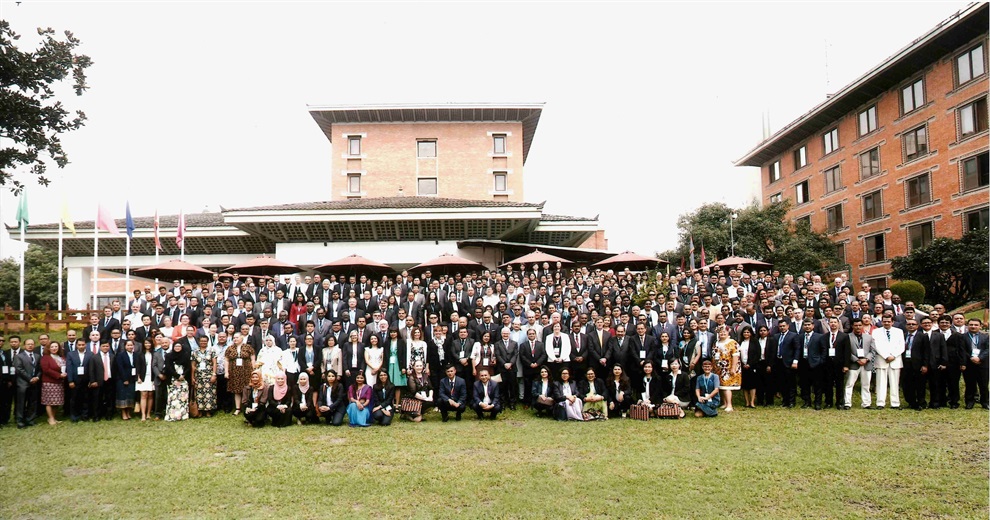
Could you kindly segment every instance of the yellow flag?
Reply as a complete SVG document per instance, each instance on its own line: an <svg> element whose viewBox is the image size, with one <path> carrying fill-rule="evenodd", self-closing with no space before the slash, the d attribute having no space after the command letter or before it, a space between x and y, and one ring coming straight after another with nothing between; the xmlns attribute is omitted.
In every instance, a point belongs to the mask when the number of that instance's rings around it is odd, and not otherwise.
<svg viewBox="0 0 990 520"><path fill-rule="evenodd" d="M63 199L62 203L61 220L66 229L70 230L73 236L76 236L76 232L73 221L69 213L69 208L66 200Z"/></svg>

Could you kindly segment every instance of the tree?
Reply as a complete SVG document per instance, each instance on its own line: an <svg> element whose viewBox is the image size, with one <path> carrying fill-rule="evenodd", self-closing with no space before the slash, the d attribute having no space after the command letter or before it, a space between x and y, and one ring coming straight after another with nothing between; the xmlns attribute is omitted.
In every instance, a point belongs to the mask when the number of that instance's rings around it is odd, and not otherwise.
<svg viewBox="0 0 990 520"><path fill-rule="evenodd" d="M943 303L949 310L986 295L988 274L988 244L990 237L986 228L967 233L959 239L944 237L934 239L927 247L913 250L909 255L891 259L892 277L901 280L916 280L926 287L926 301Z"/></svg>
<svg viewBox="0 0 990 520"><path fill-rule="evenodd" d="M677 265L681 258L689 259L689 239L693 236L695 247L696 266L700 267L700 251L704 244L707 263L712 263L715 259L728 257L732 250L730 237L734 239L736 255L772 263L774 267L784 273L799 273L806 270L819 272L839 263L834 245L826 234L814 232L807 224L795 224L786 217L790 206L789 200L761 207L755 202L744 209L733 209L722 203L705 204L692 212L683 214L678 218L679 244L677 248L657 255ZM730 234L729 220L734 211L737 215Z"/></svg>
<svg viewBox="0 0 990 520"><path fill-rule="evenodd" d="M57 253L35 245L29 245L25 253L25 307L32 309L42 309L47 305L53 309L57 309L57 298L58 262ZM12 258L8 258L0 261L0 302L7 304L19 302L19 263ZM66 288L67 277L63 271L63 299L67 293Z"/></svg>
<svg viewBox="0 0 990 520"><path fill-rule="evenodd" d="M92 65L90 57L73 52L81 42L68 31L64 31L65 41L56 38L54 29L37 29L42 41L38 49L27 52L19 50L13 43L21 37L12 31L7 21L0 19L0 106L4 115L0 120L0 140L13 145L0 148L0 185L12 184L12 190L20 191L25 184L14 176L19 167L28 167L40 185L48 186L46 154L61 169L68 163L68 157L62 147L60 134L79 129L86 120L85 114L77 109L74 116L56 99L55 87L71 75L73 82L73 89L78 97L87 89L85 69Z"/></svg>

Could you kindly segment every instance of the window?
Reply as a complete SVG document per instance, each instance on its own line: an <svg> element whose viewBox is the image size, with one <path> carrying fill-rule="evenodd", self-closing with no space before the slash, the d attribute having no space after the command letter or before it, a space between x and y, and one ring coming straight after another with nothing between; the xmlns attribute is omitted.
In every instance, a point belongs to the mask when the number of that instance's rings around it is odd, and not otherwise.
<svg viewBox="0 0 990 520"><path fill-rule="evenodd" d="M957 71L957 83L961 85L985 73L983 44L981 44L957 57L956 61Z"/></svg>
<svg viewBox="0 0 990 520"><path fill-rule="evenodd" d="M862 136L871 133L877 129L877 115L876 106L874 105L859 113L859 135Z"/></svg>
<svg viewBox="0 0 990 520"><path fill-rule="evenodd" d="M928 172L910 179L905 182L905 187L907 194L907 207L909 208L932 202L931 195L930 178Z"/></svg>
<svg viewBox="0 0 990 520"><path fill-rule="evenodd" d="M507 174L503 172L496 172L494 175L494 192L504 192L508 191L507 184Z"/></svg>
<svg viewBox="0 0 990 520"><path fill-rule="evenodd" d="M809 202L810 198L809 183L807 180L800 183L795 187L796 193L796 204L800 205L804 203Z"/></svg>
<svg viewBox="0 0 990 520"><path fill-rule="evenodd" d="M838 135L838 128L834 128L827 132L823 135L824 147L824 154L827 155L837 150L839 146Z"/></svg>
<svg viewBox="0 0 990 520"><path fill-rule="evenodd" d="M424 140L420 141L417 141L417 156L420 158L435 158L437 155L437 142L434 140Z"/></svg>
<svg viewBox="0 0 990 520"><path fill-rule="evenodd" d="M361 194L361 174L351 174L347 176L347 190L349 194Z"/></svg>
<svg viewBox="0 0 990 520"><path fill-rule="evenodd" d="M925 155L928 153L927 133L925 125L903 134L905 161L909 161Z"/></svg>
<svg viewBox="0 0 990 520"><path fill-rule="evenodd" d="M824 171L825 183L825 192L830 193L835 191L842 187L840 170L838 166L834 167Z"/></svg>
<svg viewBox="0 0 990 520"><path fill-rule="evenodd" d="M863 196L863 220L864 222L876 219L882 217L882 194L880 190L878 190Z"/></svg>
<svg viewBox="0 0 990 520"><path fill-rule="evenodd" d="M808 164L807 155L807 145L802 145L801 147L793 151L794 157L795 170L802 168Z"/></svg>
<svg viewBox="0 0 990 520"><path fill-rule="evenodd" d="M902 113L906 114L919 108L925 104L924 89L924 83L923 79L918 79L918 80L902 89Z"/></svg>
<svg viewBox="0 0 990 520"><path fill-rule="evenodd" d="M417 181L417 190L418 195L437 195L438 191L438 185L437 178L419 178Z"/></svg>
<svg viewBox="0 0 990 520"><path fill-rule="evenodd" d="M879 277L875 278L869 278L864 280L864 282L868 283L872 289L876 289L881 291L888 288L887 277Z"/></svg>
<svg viewBox="0 0 990 520"><path fill-rule="evenodd" d="M835 253L836 257L839 261L838 264L843 264L847 263L846 259L845 250L845 243L839 243L835 245Z"/></svg>
<svg viewBox="0 0 990 520"><path fill-rule="evenodd" d="M964 215L964 224L966 232L982 229L990 227L990 208L983 208L969 212Z"/></svg>
<svg viewBox="0 0 990 520"><path fill-rule="evenodd" d="M860 173L861 180L880 174L879 148L878 147L869 150L859 155Z"/></svg>
<svg viewBox="0 0 990 520"><path fill-rule="evenodd" d="M500 155L506 154L506 135L493 135L493 154Z"/></svg>
<svg viewBox="0 0 990 520"><path fill-rule="evenodd" d="M348 136L348 154L352 156L357 156L361 155L361 136Z"/></svg>
<svg viewBox="0 0 990 520"><path fill-rule="evenodd" d="M967 191L988 186L990 183L990 153L985 152L976 156L968 158L962 161L963 179L963 191Z"/></svg>
<svg viewBox="0 0 990 520"><path fill-rule="evenodd" d="M827 232L835 232L844 227L843 224L843 216L842 205L840 204L827 208L826 210Z"/></svg>
<svg viewBox="0 0 990 520"><path fill-rule="evenodd" d="M909 251L912 251L926 247L931 243L933 236L933 226L932 222L927 222L908 227L908 233Z"/></svg>
<svg viewBox="0 0 990 520"><path fill-rule="evenodd" d="M777 182L781 177L780 164L779 160L772 163L768 166L768 173L769 183Z"/></svg>
<svg viewBox="0 0 990 520"><path fill-rule="evenodd" d="M796 228L803 228L810 229L811 225L811 215L800 217L795 219Z"/></svg>
<svg viewBox="0 0 990 520"><path fill-rule="evenodd" d="M964 138L977 133L982 132L987 130L987 99L983 98L959 108L959 121L960 137Z"/></svg>
<svg viewBox="0 0 990 520"><path fill-rule="evenodd" d="M881 262L886 260L885 251L885 243L884 236L883 233L867 237L866 237L864 241L866 245L866 255L865 264Z"/></svg>
<svg viewBox="0 0 990 520"><path fill-rule="evenodd" d="M779 192L775 194L772 194L769 198L770 203L778 203L782 201L782 193Z"/></svg>

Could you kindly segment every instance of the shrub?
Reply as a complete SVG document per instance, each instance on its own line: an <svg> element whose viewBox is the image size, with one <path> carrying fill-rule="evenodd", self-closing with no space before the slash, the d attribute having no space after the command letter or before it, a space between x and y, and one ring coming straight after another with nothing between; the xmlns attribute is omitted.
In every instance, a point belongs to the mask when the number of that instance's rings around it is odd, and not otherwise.
<svg viewBox="0 0 990 520"><path fill-rule="evenodd" d="M926 292L925 287L917 281L913 280L903 280L895 283L890 286L892 293L900 296L903 302L911 301L919 306L924 300Z"/></svg>

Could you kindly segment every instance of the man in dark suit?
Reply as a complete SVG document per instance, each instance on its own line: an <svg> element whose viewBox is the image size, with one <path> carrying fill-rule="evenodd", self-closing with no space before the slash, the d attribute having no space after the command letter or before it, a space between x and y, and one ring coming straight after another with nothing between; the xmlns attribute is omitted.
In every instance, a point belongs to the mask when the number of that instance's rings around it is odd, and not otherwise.
<svg viewBox="0 0 990 520"><path fill-rule="evenodd" d="M439 384L444 372L444 368L448 362L446 350L447 339L445 334L444 327L438 325L433 330L433 334L428 338L424 338L427 344L427 363L429 367L431 387L435 389L439 388ZM439 394L436 390L434 393L434 403L439 403Z"/></svg>
<svg viewBox="0 0 990 520"><path fill-rule="evenodd" d="M91 357L89 369L90 378L89 387L89 416L95 423L102 419L110 420L114 410L114 387L113 372L115 363L113 357L110 353L110 343L100 343L100 353Z"/></svg>
<svg viewBox="0 0 990 520"><path fill-rule="evenodd" d="M523 373L523 399L526 406L532 405L532 387L533 381L539 378L539 374L540 366L546 363L547 357L546 350L542 342L538 341L537 333L536 329L531 327L526 332L527 338L519 347L519 362L521 365Z"/></svg>
<svg viewBox="0 0 990 520"><path fill-rule="evenodd" d="M967 357L965 368L963 372L965 383L965 401L967 410L975 407L977 391L979 395L979 401L982 408L990 410L990 399L988 399L988 379L990 379L990 361L987 360L990 353L990 339L987 334L981 332L982 321L976 318L972 318L967 321L968 332L965 337L965 353Z"/></svg>
<svg viewBox="0 0 990 520"><path fill-rule="evenodd" d="M66 370L69 389L68 407L70 418L72 422L84 421L88 419L88 388L91 377L90 367L93 354L86 349L86 341L82 339L77 339L74 350L66 354Z"/></svg>
<svg viewBox="0 0 990 520"><path fill-rule="evenodd" d="M793 350L794 356L791 360L792 365L796 365L801 390L802 408L811 408L812 389L814 385L814 392L817 405L815 409L821 409L820 402L823 391L822 387L815 383L823 380L821 373L824 367L825 353L821 344L823 336L814 332L815 324L811 319L805 319L803 323L803 330Z"/></svg>
<svg viewBox="0 0 990 520"><path fill-rule="evenodd" d="M460 421L462 413L466 410L467 394L465 380L457 375L457 370L454 365L448 365L445 371L446 377L442 379L440 383L439 394L440 398L438 402L443 422L447 422L451 411L455 412L455 420Z"/></svg>
<svg viewBox="0 0 990 520"><path fill-rule="evenodd" d="M930 365L931 359L931 347L930 338L919 330L919 324L915 318L911 317L904 322L905 328L905 348L902 358L903 367L901 371L901 384L909 407L919 411L923 409L926 402L925 396L927 387L927 380L931 369Z"/></svg>
<svg viewBox="0 0 990 520"><path fill-rule="evenodd" d="M571 331L568 336L570 341L571 347L569 367L571 374L584 374L589 364L589 347L586 335L581 332L582 328L579 320L573 320L571 326Z"/></svg>
<svg viewBox="0 0 990 520"><path fill-rule="evenodd" d="M500 338L495 344L495 356L498 361L498 366L496 372L501 375L502 382L499 386L501 393L501 402L513 410L518 399L517 365L519 350L518 344L514 341L510 339L511 334L510 329L504 327L501 331Z"/></svg>
<svg viewBox="0 0 990 520"><path fill-rule="evenodd" d="M628 368L629 376L633 384L633 388L637 390L642 390L643 366L647 360L653 360L657 342L656 338L646 334L647 330L646 324L641 322L635 325L636 333L630 339L630 347L633 357L633 359ZM572 373L580 374L581 373L572 371Z"/></svg>
<svg viewBox="0 0 990 520"><path fill-rule="evenodd" d="M608 366L607 351L611 338L609 330L604 327L605 319L599 316L595 320L594 328L586 335L589 344L588 351L588 359L589 366L593 366L597 377L604 380L607 376L608 372Z"/></svg>
<svg viewBox="0 0 990 520"><path fill-rule="evenodd" d="M773 406L776 394L778 390L775 377L778 364L777 351L777 343L779 336L771 334L772 329L764 325L760 324L757 329L755 340L762 350L762 354L757 362L750 358L750 363L756 365L757 375L758 380L756 401L757 405L768 407Z"/></svg>
<svg viewBox="0 0 990 520"><path fill-rule="evenodd" d="M458 376L465 381L465 385L469 382L473 383L471 356L474 344L474 341L469 338L467 327L462 327L457 332L457 337L453 337L448 341L446 357L449 363L453 364L457 370Z"/></svg>
<svg viewBox="0 0 990 520"><path fill-rule="evenodd" d="M19 429L34 425L40 395L41 379L41 355L34 352L35 342L32 338L24 341L24 348L13 359L13 365L15 372L16 384L15 419Z"/></svg>
<svg viewBox="0 0 990 520"><path fill-rule="evenodd" d="M624 372L632 364L638 364L638 359L634 359L634 355L631 348L631 338L625 334L625 329L624 325L619 325L615 328L616 333L611 339L606 351L607 364L609 373L612 367L617 364L623 367Z"/></svg>
<svg viewBox="0 0 990 520"><path fill-rule="evenodd" d="M792 408L796 402L797 366L795 343L799 341L797 334L790 332L790 320L782 320L778 322L778 332L776 344L777 352L775 358L777 362L774 366L774 371L778 373L775 378L782 397L782 406L786 408Z"/></svg>
<svg viewBox="0 0 990 520"><path fill-rule="evenodd" d="M947 346L947 367L943 375L943 379L946 391L943 401L951 410L959 407L960 394L959 390L960 380L968 358L966 351L966 339L964 334L958 332L950 316L944 314L939 317L939 327Z"/></svg>
<svg viewBox="0 0 990 520"><path fill-rule="evenodd" d="M479 419L484 419L487 413L490 420L496 420L497 416L502 410L502 402L501 404L499 385L490 379L489 368L481 368L478 372L478 376L479 380L474 384L474 396L472 402L472 407L476 413Z"/></svg>
<svg viewBox="0 0 990 520"><path fill-rule="evenodd" d="M945 338L937 328L933 327L934 323L931 317L925 316L921 321L921 333L925 336L930 354L928 374L930 397L928 404L929 408L938 409L945 405L944 400L945 389L944 380L944 375L948 365L948 352ZM947 318L946 324L950 323Z"/></svg>
<svg viewBox="0 0 990 520"><path fill-rule="evenodd" d="M841 323L838 317L832 315L828 320L829 330L824 334L822 339L825 343L825 354L824 365L820 371L822 378L819 384L825 396L825 407L830 409L833 405L840 410L844 403L845 381L845 375L848 371L847 363L850 355L849 337L842 329ZM820 403L818 396L820 392L816 391L816 409Z"/></svg>

